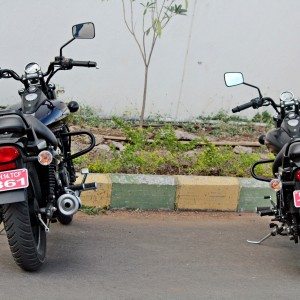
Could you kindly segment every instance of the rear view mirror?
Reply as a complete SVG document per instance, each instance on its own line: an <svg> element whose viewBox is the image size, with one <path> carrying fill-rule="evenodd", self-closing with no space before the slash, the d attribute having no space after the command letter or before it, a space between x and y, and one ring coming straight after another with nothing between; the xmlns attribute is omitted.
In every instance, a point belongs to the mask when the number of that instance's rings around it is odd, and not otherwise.
<svg viewBox="0 0 300 300"><path fill-rule="evenodd" d="M230 87L233 86L239 85L244 83L244 81L243 74L239 72L229 72L224 74L224 78L226 86Z"/></svg>
<svg viewBox="0 0 300 300"><path fill-rule="evenodd" d="M72 33L74 38L77 39L93 39L95 36L95 28L93 23L91 22L86 22L88 23L83 23L74 25L72 28Z"/></svg>

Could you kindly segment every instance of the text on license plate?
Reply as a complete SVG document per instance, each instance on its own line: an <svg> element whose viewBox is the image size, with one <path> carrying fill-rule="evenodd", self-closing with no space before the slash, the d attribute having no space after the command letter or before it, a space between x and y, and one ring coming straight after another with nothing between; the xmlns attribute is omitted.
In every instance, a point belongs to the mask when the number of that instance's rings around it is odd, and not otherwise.
<svg viewBox="0 0 300 300"><path fill-rule="evenodd" d="M25 188L27 188L29 184L28 179L28 170L24 168L25 169L19 169L1 172L0 173L0 192Z"/></svg>

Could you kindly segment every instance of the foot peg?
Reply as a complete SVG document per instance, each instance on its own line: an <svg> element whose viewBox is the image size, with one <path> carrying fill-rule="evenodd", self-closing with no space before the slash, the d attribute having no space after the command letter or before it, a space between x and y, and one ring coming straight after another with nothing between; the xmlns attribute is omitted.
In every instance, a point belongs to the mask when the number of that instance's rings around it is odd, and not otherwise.
<svg viewBox="0 0 300 300"><path fill-rule="evenodd" d="M97 189L97 183L95 182L91 183L86 183L74 185L68 187L68 189L69 189L73 191L80 191L93 190Z"/></svg>
<svg viewBox="0 0 300 300"><path fill-rule="evenodd" d="M275 214L274 210L269 207L256 207L256 213L260 215L261 216L274 216Z"/></svg>

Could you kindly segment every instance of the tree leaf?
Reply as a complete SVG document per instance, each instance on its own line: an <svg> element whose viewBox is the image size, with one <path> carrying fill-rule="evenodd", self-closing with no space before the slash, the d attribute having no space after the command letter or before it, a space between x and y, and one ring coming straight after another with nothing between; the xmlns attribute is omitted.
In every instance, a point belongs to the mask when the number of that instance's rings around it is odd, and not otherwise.
<svg viewBox="0 0 300 300"><path fill-rule="evenodd" d="M155 31L160 38L162 33L162 28L161 21L159 19L155 19L154 22L153 26Z"/></svg>

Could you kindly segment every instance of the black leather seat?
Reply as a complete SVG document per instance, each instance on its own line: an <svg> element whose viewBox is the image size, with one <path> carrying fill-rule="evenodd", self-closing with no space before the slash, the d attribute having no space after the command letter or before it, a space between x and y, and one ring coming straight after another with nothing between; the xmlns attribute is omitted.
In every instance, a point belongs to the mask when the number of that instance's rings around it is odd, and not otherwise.
<svg viewBox="0 0 300 300"><path fill-rule="evenodd" d="M0 119L0 134L7 133L5 132L12 133L23 133L25 129L25 127L24 123L20 117L13 115L9 115L7 116L1 116Z"/></svg>
<svg viewBox="0 0 300 300"><path fill-rule="evenodd" d="M19 116L15 115L8 115L6 116L1 116L0 119L0 134L8 132L9 133L19 133L23 134L25 131L26 127L23 121ZM32 126L38 137L45 139L46 141L55 147L57 147L58 143L56 138L55 136L50 129L37 119L35 117L31 116L24 116L29 125Z"/></svg>

